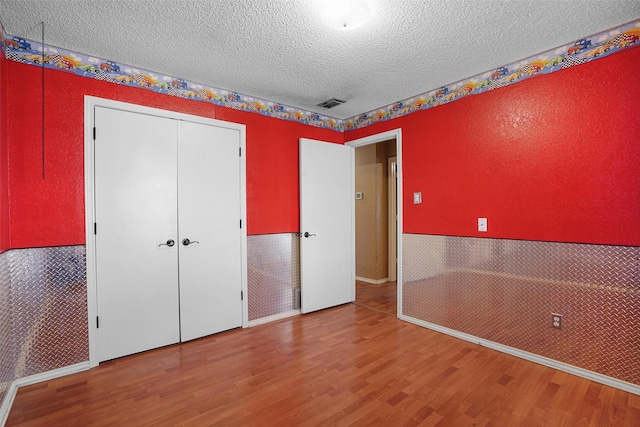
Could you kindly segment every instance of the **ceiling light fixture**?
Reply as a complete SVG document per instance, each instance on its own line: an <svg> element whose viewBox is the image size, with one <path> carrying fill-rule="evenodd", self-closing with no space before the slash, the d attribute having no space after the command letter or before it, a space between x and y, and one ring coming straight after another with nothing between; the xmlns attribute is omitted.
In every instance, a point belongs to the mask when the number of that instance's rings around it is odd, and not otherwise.
<svg viewBox="0 0 640 427"><path fill-rule="evenodd" d="M372 14L372 9L368 2L364 0L322 0L319 2L320 16L323 22L330 27L341 30L351 30L361 26L369 20Z"/></svg>

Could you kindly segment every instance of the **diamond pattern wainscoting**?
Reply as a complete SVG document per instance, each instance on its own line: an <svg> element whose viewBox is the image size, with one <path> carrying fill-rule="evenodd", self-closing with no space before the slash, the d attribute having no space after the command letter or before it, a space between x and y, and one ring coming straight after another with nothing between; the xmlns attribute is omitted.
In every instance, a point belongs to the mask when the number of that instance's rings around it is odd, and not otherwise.
<svg viewBox="0 0 640 427"><path fill-rule="evenodd" d="M12 330L11 325L11 297L10 293L11 287L9 261L9 252L0 253L0 407L14 378L16 356L11 335Z"/></svg>
<svg viewBox="0 0 640 427"><path fill-rule="evenodd" d="M634 247L426 235L404 234L403 239L403 278L402 299L403 315L562 362L636 385L640 384L640 247ZM552 313L562 316L560 328L552 327Z"/></svg>
<svg viewBox="0 0 640 427"><path fill-rule="evenodd" d="M21 378L64 367L88 360L87 297L85 251L85 246L56 247L13 250L0 254L0 335L3 344L0 353L0 398L4 399L6 392L13 381Z"/></svg>
<svg viewBox="0 0 640 427"><path fill-rule="evenodd" d="M253 235L247 236L248 268L248 321L253 321L289 312L299 308L300 276L300 239L297 233L283 233L279 234Z"/></svg>

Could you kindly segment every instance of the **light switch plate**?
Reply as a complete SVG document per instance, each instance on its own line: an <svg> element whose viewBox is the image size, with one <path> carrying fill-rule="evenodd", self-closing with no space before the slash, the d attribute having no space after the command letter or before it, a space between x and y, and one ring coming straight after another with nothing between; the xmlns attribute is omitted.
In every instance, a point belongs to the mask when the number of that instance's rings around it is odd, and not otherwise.
<svg viewBox="0 0 640 427"><path fill-rule="evenodd" d="M481 232L487 232L487 218L478 218L478 231Z"/></svg>
<svg viewBox="0 0 640 427"><path fill-rule="evenodd" d="M422 203L422 199L421 192L414 192L414 204L420 204Z"/></svg>

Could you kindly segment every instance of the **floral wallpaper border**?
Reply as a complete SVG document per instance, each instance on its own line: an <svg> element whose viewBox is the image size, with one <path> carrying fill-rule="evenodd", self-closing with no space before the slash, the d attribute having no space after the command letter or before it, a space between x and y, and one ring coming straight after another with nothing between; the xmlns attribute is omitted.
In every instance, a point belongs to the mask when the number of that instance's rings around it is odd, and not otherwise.
<svg viewBox="0 0 640 427"><path fill-rule="evenodd" d="M184 80L180 78L160 74L147 70L45 44L43 53L42 43L7 34L2 27L2 41L6 58L14 61L73 73L77 75L118 84L146 89L155 92L187 99L209 102L216 105L243 111L258 113L263 115L343 132L342 120L292 107L278 103L255 98L239 93Z"/></svg>
<svg viewBox="0 0 640 427"><path fill-rule="evenodd" d="M604 57L619 51L640 45L640 19L576 41L528 58L380 108L343 120L273 102L251 97L235 92L216 88L170 76L163 75L112 61L46 45L33 41L7 34L1 24L2 42L6 58L15 61L74 73L81 76L129 86L139 87L156 92L188 99L209 102L219 106L240 110L342 132L362 128L370 125L441 105L469 96L517 83L533 76L547 74Z"/></svg>
<svg viewBox="0 0 640 427"><path fill-rule="evenodd" d="M517 83L537 75L547 74L604 57L624 49L634 46L640 46L640 19L576 41L514 63L451 84L381 108L344 120L343 125L345 131L361 128L380 122L404 116L416 111L436 107L462 98L466 96L479 94L491 90Z"/></svg>

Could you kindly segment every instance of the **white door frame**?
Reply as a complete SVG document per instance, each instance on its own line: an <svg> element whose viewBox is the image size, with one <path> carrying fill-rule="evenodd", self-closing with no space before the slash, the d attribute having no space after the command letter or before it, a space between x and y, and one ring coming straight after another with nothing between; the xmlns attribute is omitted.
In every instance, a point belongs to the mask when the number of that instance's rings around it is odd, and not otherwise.
<svg viewBox="0 0 640 427"><path fill-rule="evenodd" d="M247 274L246 191L246 126L239 124L148 107L90 96L85 96L84 121L84 154L85 201L86 264L87 284L87 302L89 342L89 363L91 368L99 364L98 343L98 333L96 325L97 307L96 252L94 229L95 216L94 171L94 148L93 141L94 113L95 107L102 107L172 119L179 120L237 130L240 134L240 145L242 154L240 158L240 198L241 202L240 213L242 222L241 235L241 260L242 264L241 279L241 287L244 297L242 301L242 327L248 327Z"/></svg>
<svg viewBox="0 0 640 427"><path fill-rule="evenodd" d="M388 180L387 178L388 192L389 196L387 201L388 207L388 276L389 280L397 280L397 266L398 268L397 257L398 248L397 239L397 235L398 235L396 226L398 218L397 211L397 157L392 157L388 158Z"/></svg>
<svg viewBox="0 0 640 427"><path fill-rule="evenodd" d="M397 227L397 256L398 260L397 267L397 317L401 318L402 312L402 129L396 129L350 141L345 144L354 148L368 145L395 139L396 143L397 171L397 212L398 216ZM355 222L355 209L352 220ZM353 172L355 180L355 169Z"/></svg>

